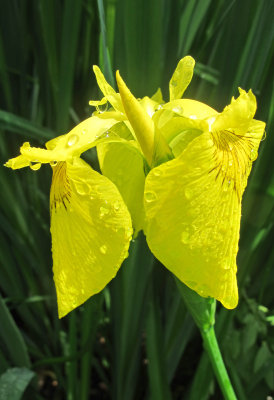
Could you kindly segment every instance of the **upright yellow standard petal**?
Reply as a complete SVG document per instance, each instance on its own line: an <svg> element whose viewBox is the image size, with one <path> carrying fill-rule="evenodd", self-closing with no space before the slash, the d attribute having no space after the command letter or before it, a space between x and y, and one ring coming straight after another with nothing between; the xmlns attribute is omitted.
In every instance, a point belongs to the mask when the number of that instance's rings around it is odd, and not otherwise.
<svg viewBox="0 0 274 400"><path fill-rule="evenodd" d="M186 56L180 60L173 74L169 84L170 101L180 99L183 95L186 89L191 81L193 75L193 71L195 64L195 60L190 56Z"/></svg>
<svg viewBox="0 0 274 400"><path fill-rule="evenodd" d="M105 177L92 170L86 163L79 158L75 158L72 163L60 162L53 169L53 178L50 197L53 264L53 269L58 301L58 312L60 318L84 302L91 296L102 290L110 280L114 278L121 264L126 257L132 233L131 219L127 209L116 187Z"/></svg>
<svg viewBox="0 0 274 400"><path fill-rule="evenodd" d="M207 132L192 140L179 157L152 170L147 177L145 187L145 209L147 221L146 230L148 245L156 257L183 282L202 296L209 296L218 299L227 309L236 307L238 300L238 294L236 276L236 258L238 247L242 194L246 185L248 175L254 158L252 154L257 152L260 140L250 140L252 132L245 136L238 136L227 130L212 134ZM264 124L253 121L254 135L259 138L263 134Z"/></svg>
<svg viewBox="0 0 274 400"><path fill-rule="evenodd" d="M93 68L96 78L99 87L102 92L107 100L114 108L115 109L120 112L124 112L123 106L121 100L119 93L116 93L114 89L109 84L106 80L103 74L98 66L94 65ZM90 105L95 104L91 100Z"/></svg>
<svg viewBox="0 0 274 400"><path fill-rule="evenodd" d="M129 121L133 128L140 146L149 165L151 165L153 160L154 150L154 124L152 120L148 114L143 108L127 87L125 83L121 77L118 70L116 76L118 86L121 96L124 108Z"/></svg>

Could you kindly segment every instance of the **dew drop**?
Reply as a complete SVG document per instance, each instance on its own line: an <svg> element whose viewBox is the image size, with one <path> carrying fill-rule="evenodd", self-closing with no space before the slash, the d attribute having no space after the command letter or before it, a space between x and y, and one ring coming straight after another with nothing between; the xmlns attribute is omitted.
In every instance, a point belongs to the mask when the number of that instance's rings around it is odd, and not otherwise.
<svg viewBox="0 0 274 400"><path fill-rule="evenodd" d="M160 110L164 108L163 107L161 104L156 108L156 110Z"/></svg>
<svg viewBox="0 0 274 400"><path fill-rule="evenodd" d="M184 193L186 198L189 199L193 196L193 191L191 189L187 187L186 189L185 187Z"/></svg>
<svg viewBox="0 0 274 400"><path fill-rule="evenodd" d="M115 201L113 206L115 211L119 211L120 207L120 202L119 201Z"/></svg>
<svg viewBox="0 0 274 400"><path fill-rule="evenodd" d="M188 231L183 231L181 235L181 242L184 244L188 244L190 240L190 235Z"/></svg>
<svg viewBox="0 0 274 400"><path fill-rule="evenodd" d="M145 197L145 201L149 203L155 201L157 197L154 191L153 193L152 191L150 192L145 192L144 197Z"/></svg>
<svg viewBox="0 0 274 400"><path fill-rule="evenodd" d="M39 163L30 163L30 165L29 165L31 169L35 171L40 169L41 165L41 163L37 162Z"/></svg>
<svg viewBox="0 0 274 400"><path fill-rule="evenodd" d="M78 135L73 134L71 135L70 135L67 142L67 146L70 147L74 145L78 142L79 138Z"/></svg>
<svg viewBox="0 0 274 400"><path fill-rule="evenodd" d="M103 254L106 254L107 250L107 246L106 245L102 245L100 248L100 252Z"/></svg>
<svg viewBox="0 0 274 400"><path fill-rule="evenodd" d="M153 171L155 176L160 177L158 176L162 176L163 172L161 169L156 169Z"/></svg>
<svg viewBox="0 0 274 400"><path fill-rule="evenodd" d="M175 87L177 86L177 82L173 80L172 79L171 84L174 88Z"/></svg>
<svg viewBox="0 0 274 400"><path fill-rule="evenodd" d="M98 112L101 114L107 111L108 107L108 103L106 101L106 103L99 106L96 106L97 113Z"/></svg>
<svg viewBox="0 0 274 400"><path fill-rule="evenodd" d="M201 285L200 288L197 289L197 292L201 295L203 296L205 293L206 292L208 292L208 287L205 285Z"/></svg>
<svg viewBox="0 0 274 400"><path fill-rule="evenodd" d="M84 129L83 131L82 131L83 136L84 135L88 132Z"/></svg>
<svg viewBox="0 0 274 400"><path fill-rule="evenodd" d="M258 154L257 151L256 151L253 149L252 149L250 154L250 158L252 162L253 161L257 158Z"/></svg>
<svg viewBox="0 0 274 400"><path fill-rule="evenodd" d="M125 232L126 238L129 239L132 235L132 229L131 228L127 228Z"/></svg>
<svg viewBox="0 0 274 400"><path fill-rule="evenodd" d="M84 195L89 194L90 190L90 188L88 184L84 182L75 182L75 186L77 191L80 195Z"/></svg>
<svg viewBox="0 0 274 400"><path fill-rule="evenodd" d="M179 106L175 107L171 110L174 112L179 114L182 113L183 109L182 111L182 108Z"/></svg>
<svg viewBox="0 0 274 400"><path fill-rule="evenodd" d="M53 167L54 167L59 163L56 161L50 161L50 165Z"/></svg>
<svg viewBox="0 0 274 400"><path fill-rule="evenodd" d="M195 115L190 115L189 118L195 120L197 119L197 116Z"/></svg>
<svg viewBox="0 0 274 400"><path fill-rule="evenodd" d="M224 260L221 265L221 268L225 270L229 270L230 268L230 260Z"/></svg>
<svg viewBox="0 0 274 400"><path fill-rule="evenodd" d="M107 203L104 204L104 205L100 207L100 216L101 218L104 217L104 216L109 214L110 210L110 209Z"/></svg>

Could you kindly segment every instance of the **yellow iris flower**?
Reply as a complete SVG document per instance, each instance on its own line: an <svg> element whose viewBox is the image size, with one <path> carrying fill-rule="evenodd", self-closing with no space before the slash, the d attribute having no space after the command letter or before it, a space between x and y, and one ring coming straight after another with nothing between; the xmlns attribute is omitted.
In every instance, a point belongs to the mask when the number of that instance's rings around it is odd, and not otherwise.
<svg viewBox="0 0 274 400"><path fill-rule="evenodd" d="M151 252L183 282L202 296L217 298L227 309L236 307L238 300L236 256L238 248L242 195L265 128L265 123L253 119L256 109L256 99L252 92L239 89L241 95L220 113L200 102L181 98L193 75L194 60L188 56L181 59L169 83L170 101L164 104L160 90L151 98L135 99L117 72L118 93L109 85L98 67L94 68L98 84L104 95L103 100L89 102L98 109L109 103L112 107L106 112L98 111L67 134L58 137L46 143L47 149L33 148L26 142L20 149L21 155L8 161L5 165L14 169L27 166L39 170L41 163L51 163L53 175L50 197L53 264L54 278L57 292L59 317L62 317L99 291L115 276L121 264L128 254L128 249L132 234L144 229ZM95 171L80 158L81 153L96 145L102 175Z"/></svg>

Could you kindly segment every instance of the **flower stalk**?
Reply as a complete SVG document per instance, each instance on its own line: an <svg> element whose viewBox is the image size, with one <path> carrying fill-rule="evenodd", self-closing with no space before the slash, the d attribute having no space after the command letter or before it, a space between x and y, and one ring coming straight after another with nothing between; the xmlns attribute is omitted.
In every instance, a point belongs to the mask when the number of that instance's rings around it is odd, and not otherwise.
<svg viewBox="0 0 274 400"><path fill-rule="evenodd" d="M208 355L215 375L225 400L235 400L237 399L232 385L225 366L215 333L214 325L215 323L215 319L216 301L211 298L204 298L199 295L176 279L177 286L186 305L196 324L200 331L203 341L204 347Z"/></svg>
<svg viewBox="0 0 274 400"><path fill-rule="evenodd" d="M204 347L210 359L213 370L222 392L225 400L237 400L234 390L227 372L218 343L215 333L214 326L212 326L207 330L200 330L203 341Z"/></svg>

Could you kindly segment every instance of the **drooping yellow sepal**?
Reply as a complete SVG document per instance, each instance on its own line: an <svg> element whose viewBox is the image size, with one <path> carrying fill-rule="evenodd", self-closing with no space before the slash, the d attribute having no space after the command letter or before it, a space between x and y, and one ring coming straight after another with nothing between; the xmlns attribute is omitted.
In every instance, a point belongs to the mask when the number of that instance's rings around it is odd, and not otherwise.
<svg viewBox="0 0 274 400"><path fill-rule="evenodd" d="M193 71L195 64L195 60L190 56L186 56L180 60L173 74L169 84L170 101L180 99L191 81L193 75Z"/></svg>
<svg viewBox="0 0 274 400"><path fill-rule="evenodd" d="M51 228L54 278L57 292L59 318L62 317L84 302L91 296L102 290L110 280L114 278L123 261L126 257L132 233L131 220L130 216L122 198L114 184L105 177L96 172L80 158L75 158L72 163L58 163L53 169L53 176L50 199L51 211Z"/></svg>
<svg viewBox="0 0 274 400"><path fill-rule="evenodd" d="M147 242L154 255L185 284L202 296L215 298L222 302L225 307L230 308L236 307L238 300L238 296L236 276L236 256L238 247L240 216L240 204L237 194L229 184L227 179L223 185L223 177L215 167L214 154L216 150L210 134L203 134L191 142L178 158L162 165L151 171L147 177L145 188L145 209L147 221L146 230Z"/></svg>
<svg viewBox="0 0 274 400"><path fill-rule="evenodd" d="M138 101L133 95L127 87L125 83L121 77L118 70L116 76L118 86L119 90L122 100L124 108L129 121L133 128L140 146L149 165L153 164L152 163L154 152L154 125L152 120L147 113L142 107Z"/></svg>
<svg viewBox="0 0 274 400"><path fill-rule="evenodd" d="M264 125L261 121L249 120L248 127L246 134L238 135L229 128L229 120L226 121L225 129L219 131L205 132L192 139L177 158L154 169L147 176L145 187L146 234L149 247L156 257L183 282L202 296L217 298L227 309L236 307L238 300L236 273L237 269L236 258L238 247L242 195L246 185L252 162L255 158L264 129Z"/></svg>

